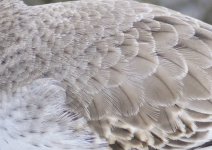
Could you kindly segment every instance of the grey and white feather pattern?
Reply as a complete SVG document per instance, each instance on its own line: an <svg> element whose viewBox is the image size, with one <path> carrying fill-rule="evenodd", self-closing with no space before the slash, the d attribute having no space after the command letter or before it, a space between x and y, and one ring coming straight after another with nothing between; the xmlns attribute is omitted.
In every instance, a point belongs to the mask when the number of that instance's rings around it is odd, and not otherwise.
<svg viewBox="0 0 212 150"><path fill-rule="evenodd" d="M0 150L15 150L19 148L23 150L33 149L38 150L58 149L83 150L95 149L102 150L110 149L117 150L127 150L166 149L185 150L197 147L212 139L212 77L212 26L198 20L163 7L138 2L131 0L87 0L32 6L27 6L20 0L0 0L0 91L1 95L0 120Z"/></svg>
<svg viewBox="0 0 212 150"><path fill-rule="evenodd" d="M57 81L50 79L42 79L32 82L31 84L18 89L14 93L0 92L1 99L0 112L0 134L1 132L0 141L0 149L3 150L68 150L74 150L78 149L83 150L106 150L107 143L103 140L100 140L98 136L87 126L86 120L80 117L75 113L70 111L68 107L66 107L65 103L66 97L65 90L61 87Z"/></svg>

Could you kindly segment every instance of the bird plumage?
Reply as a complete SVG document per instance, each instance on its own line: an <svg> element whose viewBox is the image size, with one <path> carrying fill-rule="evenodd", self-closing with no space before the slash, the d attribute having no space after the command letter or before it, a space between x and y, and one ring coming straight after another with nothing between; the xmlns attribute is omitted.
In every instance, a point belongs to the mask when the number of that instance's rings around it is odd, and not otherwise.
<svg viewBox="0 0 212 150"><path fill-rule="evenodd" d="M212 49L212 26L190 17L163 7L138 2L130 0L98 0L94 1L88 0L33 6L28 6L19 0L0 0L0 48L1 52L0 61L0 90L12 93L24 86L33 86L34 80L52 78L61 84L65 92L65 106L71 111L80 115L88 121L89 127L94 129L102 138L106 138L110 146L115 150L146 149L150 148L163 149L188 149L202 144L212 138L208 134L212 127L212 91L211 87Z"/></svg>
<svg viewBox="0 0 212 150"><path fill-rule="evenodd" d="M54 80L45 78L46 79L39 79L34 81L29 85L19 88L14 93L4 92L0 93L1 98L0 113L0 123L1 121L0 130L1 135L0 138L0 149L9 150L49 150L47 149L56 150L74 150L78 149L83 150L108 150L108 144L103 140L98 137L88 126L85 119L81 117L76 113L70 110L65 104L66 96L64 88L58 83L60 82Z"/></svg>

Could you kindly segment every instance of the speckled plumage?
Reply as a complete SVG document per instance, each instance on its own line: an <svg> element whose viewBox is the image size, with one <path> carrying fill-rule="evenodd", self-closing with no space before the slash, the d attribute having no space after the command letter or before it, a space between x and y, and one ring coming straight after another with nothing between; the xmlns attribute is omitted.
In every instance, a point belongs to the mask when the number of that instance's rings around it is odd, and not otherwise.
<svg viewBox="0 0 212 150"><path fill-rule="evenodd" d="M38 81L42 91L53 85L42 86L42 82L48 82L49 78L61 84L54 89L63 89L65 97L59 97L56 102L64 102L64 107L59 107L58 111L65 108L87 120L90 128L87 132L97 132L101 138L105 138L114 150L149 149L153 148L160 149L188 149L202 144L212 138L208 134L212 127L212 82L212 26L195 19L163 7L146 4L130 0L88 0L33 6L28 6L19 0L0 0L0 89L9 95L25 87L36 87L33 83ZM54 101L54 98L42 97L43 101ZM108 146L97 142L103 149ZM71 122L61 126L74 126ZM28 92L21 92L22 95L28 95ZM47 93L50 97L55 92ZM52 106L51 102L46 107ZM37 117L43 118L42 114Z"/></svg>
<svg viewBox="0 0 212 150"><path fill-rule="evenodd" d="M83 150L108 150L108 144L103 140L98 137L88 126L86 120L82 118L74 112L69 109L65 104L66 96L65 91L57 81L50 79L41 79L33 82L30 85L19 88L14 93L2 92L0 94L1 98L0 113L0 134L1 132L0 141L0 149L3 150L68 150L74 150L78 149Z"/></svg>

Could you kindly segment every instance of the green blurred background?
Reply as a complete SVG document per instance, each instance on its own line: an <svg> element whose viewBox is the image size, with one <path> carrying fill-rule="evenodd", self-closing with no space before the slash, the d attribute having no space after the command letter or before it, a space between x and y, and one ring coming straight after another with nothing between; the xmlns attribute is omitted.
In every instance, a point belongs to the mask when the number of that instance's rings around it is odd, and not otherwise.
<svg viewBox="0 0 212 150"><path fill-rule="evenodd" d="M211 24L212 24L212 0L136 0L139 1L144 2L151 3L167 7L181 12L188 15L202 20ZM48 3L59 2L68 1L72 1L70 0L23 0L29 5L35 5Z"/></svg>

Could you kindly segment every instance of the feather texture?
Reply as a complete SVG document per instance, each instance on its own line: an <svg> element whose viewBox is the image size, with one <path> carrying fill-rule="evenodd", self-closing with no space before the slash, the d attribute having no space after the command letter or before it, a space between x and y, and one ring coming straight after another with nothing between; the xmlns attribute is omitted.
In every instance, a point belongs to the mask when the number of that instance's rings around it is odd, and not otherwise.
<svg viewBox="0 0 212 150"><path fill-rule="evenodd" d="M65 103L66 99L66 95L64 89L59 82L52 79L44 78L43 79L35 80L30 84L23 87L17 89L17 91L13 93L5 92L0 93L1 98L0 113L0 121L1 141L0 139L1 148L13 150L17 149L17 147L24 150L31 149L35 150L38 149L46 150L50 148L53 150L62 149L60 150L68 149L73 150L78 148L83 150L94 149L108 149L105 141L101 139L91 130L87 127L87 123L85 119L76 113L69 110ZM78 145L79 142L82 145Z"/></svg>
<svg viewBox="0 0 212 150"><path fill-rule="evenodd" d="M102 137L106 139L111 148L115 150L148 149L187 149L198 146L211 139L208 135L212 127L212 100L212 26L190 17L163 7L142 3L131 0L84 0L35 6L27 6L20 0L0 0L0 82L1 104L0 110L16 105L16 100L22 99L23 103L37 105L35 99L40 99L39 103L47 109L51 108L51 112L58 118L57 108L52 111L56 103L60 108L71 112L77 116L76 120L68 122L69 120L65 113L64 120L65 124L60 127L69 132L68 127L81 132L78 138L82 137L88 149L109 149L104 141L91 144L98 138L92 129ZM2 124L5 112L0 112L0 130L5 130ZM29 112L45 118L42 113L38 113L32 108ZM84 124L85 128L75 126L75 121ZM22 113L26 109L17 109ZM33 125L37 122L32 119ZM52 122L57 125L57 120ZM19 98L17 95L19 90Z"/></svg>

